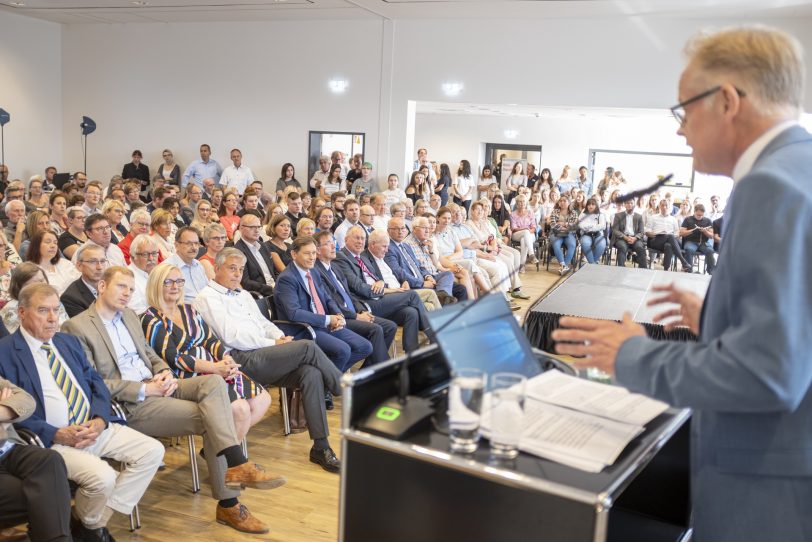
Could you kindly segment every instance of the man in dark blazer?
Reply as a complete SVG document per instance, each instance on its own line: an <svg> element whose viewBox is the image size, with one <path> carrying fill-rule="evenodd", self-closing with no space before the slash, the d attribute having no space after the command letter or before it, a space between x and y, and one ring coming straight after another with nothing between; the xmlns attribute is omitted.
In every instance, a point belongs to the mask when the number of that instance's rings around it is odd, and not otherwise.
<svg viewBox="0 0 812 542"><path fill-rule="evenodd" d="M454 276L449 270L433 274L420 265L410 245L403 243L408 233L404 219L395 217L389 220L387 231L391 240L384 260L389 265L399 282L407 282L412 289L434 289L442 305L452 304L458 301L467 299L467 293L465 287L454 283Z"/></svg>
<svg viewBox="0 0 812 542"><path fill-rule="evenodd" d="M346 327L346 321L340 309L321 285L321 280L313 268L317 257L317 249L313 237L298 237L290 247L292 262L278 277L274 291L274 303L276 307L276 313L280 319L305 323L313 327L316 334L315 342L342 373L372 353L372 344Z"/></svg>
<svg viewBox="0 0 812 542"><path fill-rule="evenodd" d="M432 339L426 311L416 291L402 291L398 292L388 291L381 277L380 271L372 259L363 254L366 240L366 235L360 226L353 226L346 232L345 245L338 254L334 264L342 272L348 283L350 294L360 301L369 305L373 315L391 319L399 325L403 325L403 347L406 352L410 352L418 348L418 331L423 331Z"/></svg>
<svg viewBox="0 0 812 542"><path fill-rule="evenodd" d="M336 244L333 236L330 231L317 232L314 237L318 250L318 258L313 268L321 278L321 284L344 315L346 327L366 339L372 344L373 350L371 354L364 363L364 367L390 359L388 351L394 339L397 331L397 323L382 317L375 316L364 306L355 302L349 292L349 287L341 271L331 265L336 258Z"/></svg>
<svg viewBox="0 0 812 542"><path fill-rule="evenodd" d="M65 464L60 454L50 449L26 445L13 428L12 423L19 423L31 416L36 408L36 402L30 394L6 380L0 378L0 516L2 525L29 523L28 535L31 542L71 542L70 522L71 498Z"/></svg>
<svg viewBox="0 0 812 542"><path fill-rule="evenodd" d="M624 207L626 212L622 213L617 213L614 218L612 229L612 243L617 249L617 265L625 267L627 251L631 248L635 254L640 268L647 268L646 246L643 240L645 235L644 232L642 216L638 213L634 213L634 200L625 201Z"/></svg>
<svg viewBox="0 0 812 542"><path fill-rule="evenodd" d="M242 277L241 286L246 290L264 297L273 295L274 279L274 267L269 250L260 237L260 219L253 214L245 214L240 221L240 239L233 245L246 256L246 263L244 272Z"/></svg>
<svg viewBox="0 0 812 542"><path fill-rule="evenodd" d="M82 276L67 286L60 298L69 317L75 317L95 302L97 293L97 285L107 265L104 248L92 243L86 243L77 249L76 260L76 265Z"/></svg>
<svg viewBox="0 0 812 542"><path fill-rule="evenodd" d="M164 449L162 444L126 426L110 422L111 408L110 395L100 375L92 368L78 340L68 334L58 333L60 303L55 289L47 284L35 284L22 289L19 298L20 329L0 342L0 375L35 397L36 405L32 415L17 424L38 435L44 444L61 455L72 480L78 484L74 514L81 524L76 527L79 540L105 542L110 539L106 526L114 511L128 515L139 501L163 459ZM125 465L120 474L104 461L102 457L111 457Z"/></svg>

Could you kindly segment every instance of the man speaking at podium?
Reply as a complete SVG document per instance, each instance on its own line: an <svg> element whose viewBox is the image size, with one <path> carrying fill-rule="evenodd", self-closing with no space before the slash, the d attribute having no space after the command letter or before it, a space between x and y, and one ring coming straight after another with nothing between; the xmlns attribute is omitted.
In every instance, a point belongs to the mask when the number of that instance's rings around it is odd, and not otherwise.
<svg viewBox="0 0 812 542"><path fill-rule="evenodd" d="M692 479L694 538L697 542L812 541L812 404L812 210L812 136L796 123L802 108L804 71L801 47L794 38L762 26L727 30L693 39L687 47L688 63L679 81L679 104L671 109L692 152L696 171L733 177L734 185L724 221L724 236L719 262L704 301L672 286L660 288L662 296L651 303L674 302L680 307L663 311L657 320L677 318L673 324L689 326L699 341L683 343L650 340L627 313L622 323L566 318L554 335L559 353L588 357L584 362L614 374L619 384L677 406L693 408L692 433Z"/></svg>

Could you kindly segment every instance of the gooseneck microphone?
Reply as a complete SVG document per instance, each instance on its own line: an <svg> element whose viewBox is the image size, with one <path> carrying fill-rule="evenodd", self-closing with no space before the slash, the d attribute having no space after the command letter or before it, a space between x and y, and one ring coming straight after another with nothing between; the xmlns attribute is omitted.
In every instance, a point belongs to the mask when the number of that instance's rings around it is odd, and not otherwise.
<svg viewBox="0 0 812 542"><path fill-rule="evenodd" d="M623 203L630 200L634 200L642 196L648 195L655 192L673 178L673 172L663 177L654 183L644 188L637 190L618 196L615 201L617 203Z"/></svg>

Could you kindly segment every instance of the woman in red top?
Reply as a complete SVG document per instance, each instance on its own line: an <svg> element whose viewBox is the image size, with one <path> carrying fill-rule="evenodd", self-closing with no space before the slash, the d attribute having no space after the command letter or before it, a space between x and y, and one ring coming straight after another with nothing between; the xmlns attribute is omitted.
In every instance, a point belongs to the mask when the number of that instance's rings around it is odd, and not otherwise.
<svg viewBox="0 0 812 542"><path fill-rule="evenodd" d="M225 195L218 211L218 215L220 218L220 222L225 228L228 239L231 241L235 233L239 226L240 218L237 214L238 200L238 195L234 193L230 193Z"/></svg>

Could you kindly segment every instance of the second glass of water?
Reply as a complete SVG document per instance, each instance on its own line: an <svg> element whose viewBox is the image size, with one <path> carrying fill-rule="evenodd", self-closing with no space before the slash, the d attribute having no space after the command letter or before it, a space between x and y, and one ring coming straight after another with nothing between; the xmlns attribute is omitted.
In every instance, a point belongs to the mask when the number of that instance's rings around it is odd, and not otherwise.
<svg viewBox="0 0 812 542"><path fill-rule="evenodd" d="M519 443L523 428L526 377L522 375L513 373L495 373L491 378L490 390L491 394L491 424L490 451L492 456L499 459L511 459L517 457L519 452Z"/></svg>
<svg viewBox="0 0 812 542"><path fill-rule="evenodd" d="M453 374L449 389L448 406L448 411L450 438L450 448L452 452L463 453L473 453L478 448L480 419L486 376L482 370L470 368L472 369L460 369Z"/></svg>

